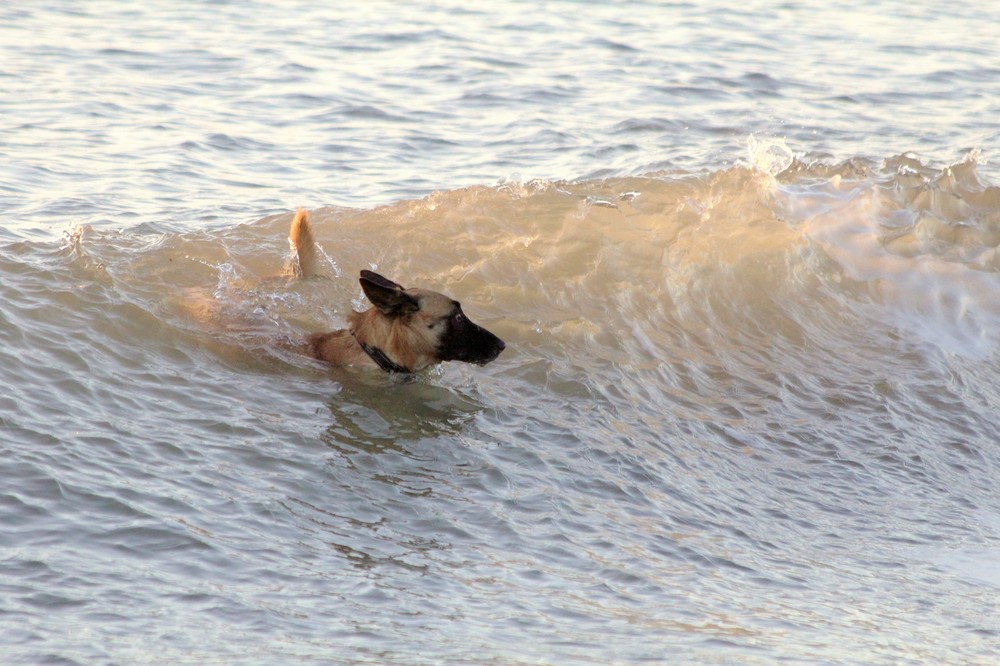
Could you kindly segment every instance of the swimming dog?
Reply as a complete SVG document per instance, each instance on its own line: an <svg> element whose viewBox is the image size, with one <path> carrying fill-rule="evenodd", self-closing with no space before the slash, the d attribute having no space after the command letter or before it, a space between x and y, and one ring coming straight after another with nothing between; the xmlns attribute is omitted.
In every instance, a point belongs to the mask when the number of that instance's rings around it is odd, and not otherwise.
<svg viewBox="0 0 1000 666"><path fill-rule="evenodd" d="M458 301L438 292L415 288L408 289L372 271L362 270L360 274L360 286L373 306L362 312L352 312L348 317L348 328L310 335L307 349L317 358L337 366L376 367L390 373L414 373L443 361L460 361L483 365L496 359L505 348L505 344L499 337L468 319ZM289 238L298 255L298 276L307 278L320 272L319 250L314 239L307 212L301 208L293 218Z"/></svg>

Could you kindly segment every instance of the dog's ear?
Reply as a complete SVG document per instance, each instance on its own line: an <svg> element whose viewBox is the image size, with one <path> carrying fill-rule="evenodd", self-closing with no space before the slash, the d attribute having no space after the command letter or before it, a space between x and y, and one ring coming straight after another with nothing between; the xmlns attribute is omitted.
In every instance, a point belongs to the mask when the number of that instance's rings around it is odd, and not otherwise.
<svg viewBox="0 0 1000 666"><path fill-rule="evenodd" d="M401 316L411 314L419 309L419 302L411 295L407 294L402 286L372 271L362 270L360 280L361 287L368 298L382 313L391 316Z"/></svg>

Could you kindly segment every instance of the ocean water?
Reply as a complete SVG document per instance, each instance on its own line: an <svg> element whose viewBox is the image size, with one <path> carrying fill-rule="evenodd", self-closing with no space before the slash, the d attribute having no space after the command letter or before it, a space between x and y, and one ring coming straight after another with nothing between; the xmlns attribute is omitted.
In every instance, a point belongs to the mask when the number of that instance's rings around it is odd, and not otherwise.
<svg viewBox="0 0 1000 666"><path fill-rule="evenodd" d="M1000 11L994 3L709 2L533 3L107 2L87 0L0 5L0 487L0 664L992 664L1000 662L1000 189L995 150L1000 136ZM509 347L487 367L445 364L411 379L336 369L299 354L296 344L311 332L342 327L350 310L367 307L356 277L362 268L452 295ZM283 277L292 211L311 208L327 275L304 281Z"/></svg>

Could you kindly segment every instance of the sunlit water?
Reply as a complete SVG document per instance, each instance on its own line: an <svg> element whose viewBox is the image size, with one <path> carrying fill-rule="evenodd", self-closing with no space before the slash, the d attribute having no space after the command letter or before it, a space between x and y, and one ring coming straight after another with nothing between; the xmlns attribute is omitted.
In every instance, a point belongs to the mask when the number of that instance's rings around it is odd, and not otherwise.
<svg viewBox="0 0 1000 666"><path fill-rule="evenodd" d="M917 3L817 3L419 4L51 2L0 6L0 444L0 663L15 664L997 663L1000 658L1000 426L1000 191L993 152L1000 136L1000 10L985 1L937 9ZM343 326L348 311L366 307L356 276L362 268L451 295L509 346L486 368L447 364L411 380L332 369L297 353L305 334ZM328 275L304 281L282 278L292 209L311 207Z"/></svg>

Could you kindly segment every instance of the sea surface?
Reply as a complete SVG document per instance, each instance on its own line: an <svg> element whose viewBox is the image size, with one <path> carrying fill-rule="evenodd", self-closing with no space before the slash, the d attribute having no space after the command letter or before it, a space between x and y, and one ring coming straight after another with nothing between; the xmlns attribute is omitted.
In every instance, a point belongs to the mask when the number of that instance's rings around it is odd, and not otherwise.
<svg viewBox="0 0 1000 666"><path fill-rule="evenodd" d="M1000 6L995 2L573 2L59 1L0 3L0 665L1000 664ZM368 307L356 278L362 268L456 297L471 318L506 339L507 351L485 368L451 362L411 378L330 368L298 351L308 333L342 327L350 310ZM307 280L288 279L288 225L296 207L311 209L326 275Z"/></svg>

